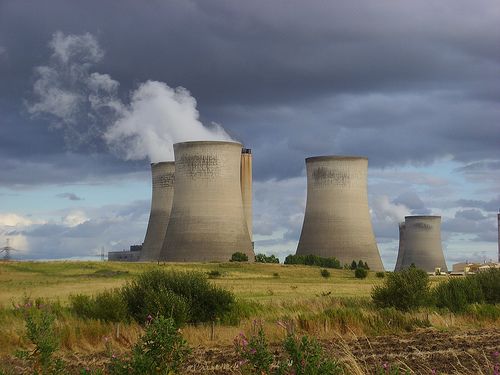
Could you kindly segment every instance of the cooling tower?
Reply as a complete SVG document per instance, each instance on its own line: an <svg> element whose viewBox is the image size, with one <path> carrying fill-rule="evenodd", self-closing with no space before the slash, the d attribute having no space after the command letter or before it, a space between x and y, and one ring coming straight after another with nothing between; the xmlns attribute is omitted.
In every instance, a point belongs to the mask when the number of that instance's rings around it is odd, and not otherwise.
<svg viewBox="0 0 500 375"><path fill-rule="evenodd" d="M251 149L243 148L241 155L241 167L240 171L241 189L241 193L243 201L243 206L247 225L250 238L252 241L253 233L252 191L252 156Z"/></svg>
<svg viewBox="0 0 500 375"><path fill-rule="evenodd" d="M405 223L403 222L399 224L399 247L398 252L397 259L394 271L399 271L401 270L401 266L404 255L404 239Z"/></svg>
<svg viewBox="0 0 500 375"><path fill-rule="evenodd" d="M354 260L367 262L371 270L384 271L372 228L368 204L367 189L367 173L368 159L361 157L335 156L320 156L306 159L307 179L307 202L302 230L297 250L297 255L303 255L312 254L324 257L334 257L344 264L349 264Z"/></svg>
<svg viewBox="0 0 500 375"><path fill-rule="evenodd" d="M241 158L241 144L233 142L223 142L204 141L200 142L187 142L174 144L175 164L176 168L172 209L160 258L166 261L228 261L234 252L242 252L248 255L250 260L254 257L243 206L240 178Z"/></svg>
<svg viewBox="0 0 500 375"><path fill-rule="evenodd" d="M434 272L436 268L440 267L442 272L447 272L447 269L441 243L441 216L405 216L404 244L404 253L401 264L401 269L407 268L413 264L418 268L422 269L428 272Z"/></svg>
<svg viewBox="0 0 500 375"><path fill-rule="evenodd" d="M140 261L158 261L168 224L172 206L175 166L175 162L160 162L151 164L152 180L152 193L151 210L147 230L140 257Z"/></svg>

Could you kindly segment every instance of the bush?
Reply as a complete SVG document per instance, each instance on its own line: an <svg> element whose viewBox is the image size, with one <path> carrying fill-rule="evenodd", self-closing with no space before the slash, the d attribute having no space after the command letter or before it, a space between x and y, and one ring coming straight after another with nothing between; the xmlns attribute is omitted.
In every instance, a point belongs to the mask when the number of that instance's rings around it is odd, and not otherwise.
<svg viewBox="0 0 500 375"><path fill-rule="evenodd" d="M363 279L367 277L368 271L364 268L356 268L355 272L354 273L355 277L359 279Z"/></svg>
<svg viewBox="0 0 500 375"><path fill-rule="evenodd" d="M468 305L474 303L481 303L484 299L480 284L475 277L471 276L471 277L462 278L458 279L454 278L440 283L432 290L433 301L437 307L446 308L453 312L462 312L466 310Z"/></svg>
<svg viewBox="0 0 500 375"><path fill-rule="evenodd" d="M120 289L114 289L99 293L94 297L79 294L79 295L70 296L70 307L75 314L80 317L113 322L128 321L129 317L128 311Z"/></svg>
<svg viewBox="0 0 500 375"><path fill-rule="evenodd" d="M481 272L475 275L471 275L470 277L475 277L481 288L484 298L485 302L492 304L500 303L500 269L489 269L491 270Z"/></svg>
<svg viewBox="0 0 500 375"><path fill-rule="evenodd" d="M322 277L327 278L331 277L330 276L330 272L326 269L322 269L320 273Z"/></svg>
<svg viewBox="0 0 500 375"><path fill-rule="evenodd" d="M62 374L64 369L64 363L59 359L54 359L53 356L59 347L59 339L54 329L54 325L56 317L48 308L41 306L28 303L21 308L24 316L27 337L34 346L34 350L26 351L17 351L16 356L20 358L25 359L30 363L34 374Z"/></svg>
<svg viewBox="0 0 500 375"><path fill-rule="evenodd" d="M241 252L236 252L232 254L230 261L233 262L244 262L248 261L248 256L245 254Z"/></svg>
<svg viewBox="0 0 500 375"><path fill-rule="evenodd" d="M330 258L326 258L314 255L288 255L285 259L284 264L300 264L305 265L318 266L328 268L340 269L342 268L340 263L337 259L332 257Z"/></svg>
<svg viewBox="0 0 500 375"><path fill-rule="evenodd" d="M410 310L427 304L429 300L429 277L425 271L412 267L399 272L388 274L382 286L375 286L372 290L371 296L377 307L394 307L400 310Z"/></svg>
<svg viewBox="0 0 500 375"><path fill-rule="evenodd" d="M262 254L257 254L255 257L255 262L264 263L274 263L278 264L279 263L279 259L274 255L266 256L268 255Z"/></svg>
<svg viewBox="0 0 500 375"><path fill-rule="evenodd" d="M269 349L269 348L263 329L261 324L256 335L252 335L249 339L242 333L234 339L235 350L238 356L239 356L243 359L244 369L257 374L271 374L271 367L273 360L273 356Z"/></svg>
<svg viewBox="0 0 500 375"><path fill-rule="evenodd" d="M144 322L148 315L155 315L161 312L181 320L175 322L180 324L186 311L186 322L205 322L219 319L231 310L235 302L234 295L230 292L210 284L205 274L194 272L167 272L159 270L153 270L142 274L135 280L123 287L122 292L130 315L139 322Z"/></svg>
<svg viewBox="0 0 500 375"><path fill-rule="evenodd" d="M385 276L385 272L376 272L376 277L379 278L384 278Z"/></svg>
<svg viewBox="0 0 500 375"><path fill-rule="evenodd" d="M357 268L357 264L355 260L354 259L351 263L350 268L351 270L355 270Z"/></svg>
<svg viewBox="0 0 500 375"><path fill-rule="evenodd" d="M212 279L213 278L217 278L222 276L221 272L217 270L212 270L208 272L207 271L208 278Z"/></svg>

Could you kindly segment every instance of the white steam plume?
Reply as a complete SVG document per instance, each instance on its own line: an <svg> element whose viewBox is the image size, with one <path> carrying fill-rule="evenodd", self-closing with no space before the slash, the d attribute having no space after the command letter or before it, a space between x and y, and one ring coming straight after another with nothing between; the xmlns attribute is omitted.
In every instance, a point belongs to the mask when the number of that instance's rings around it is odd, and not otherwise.
<svg viewBox="0 0 500 375"><path fill-rule="evenodd" d="M163 82L149 81L143 83L131 93L129 102L122 101L118 96L119 83L107 74L91 72L91 68L103 58L104 52L93 35L88 33L81 35L65 35L61 32L56 32L48 46L53 50L50 62L47 66L40 66L35 69L37 77L33 90L35 100L28 104L28 111L33 115L47 115L51 118L53 126L64 129L66 143L70 147L93 143L97 140L103 141L111 151L126 159L138 160L148 158L153 162L173 159L173 143L197 140L232 140L220 125L212 124L208 128L200 122L195 100L185 88L180 87L173 89Z"/></svg>

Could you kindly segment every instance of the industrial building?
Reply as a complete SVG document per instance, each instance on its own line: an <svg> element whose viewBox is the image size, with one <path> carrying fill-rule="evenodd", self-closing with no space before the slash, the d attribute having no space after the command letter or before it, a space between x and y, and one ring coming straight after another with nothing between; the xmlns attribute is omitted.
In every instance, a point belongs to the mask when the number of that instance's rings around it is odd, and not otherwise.
<svg viewBox="0 0 500 375"><path fill-rule="evenodd" d="M124 250L120 251L112 251L107 253L108 259L108 261L113 261L134 262L139 261L142 249L142 245L131 245L129 250L128 251Z"/></svg>
<svg viewBox="0 0 500 375"><path fill-rule="evenodd" d="M401 259L400 265L396 267L395 272L409 267L413 265L430 273L443 272L447 272L447 267L442 249L441 238L441 216L405 216L404 230L400 234L400 251L403 250L401 255L397 254Z"/></svg>
<svg viewBox="0 0 500 375"><path fill-rule="evenodd" d="M307 182L307 199L304 220L296 255L303 255L311 254L326 257L334 257L344 264L349 264L354 260L361 260L367 263L371 270L383 271L384 269L378 249L372 227L368 204L367 181L368 159L364 157L344 156L319 156L306 158Z"/></svg>
<svg viewBox="0 0 500 375"><path fill-rule="evenodd" d="M140 257L141 261L158 261L169 220L174 192L175 162L160 162L151 164L152 182L152 193L151 208L148 225Z"/></svg>
<svg viewBox="0 0 500 375"><path fill-rule="evenodd" d="M236 142L196 141L195 142L174 143L175 169L174 193L172 208L164 242L160 254L160 260L177 262L192 261L228 261L234 252L246 253L251 260L254 256L247 219L242 196L242 145Z"/></svg>

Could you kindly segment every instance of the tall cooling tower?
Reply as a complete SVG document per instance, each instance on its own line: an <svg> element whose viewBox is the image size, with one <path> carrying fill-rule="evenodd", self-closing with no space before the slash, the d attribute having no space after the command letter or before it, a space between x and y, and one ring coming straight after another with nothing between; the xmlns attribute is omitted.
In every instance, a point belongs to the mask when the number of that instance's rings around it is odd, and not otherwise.
<svg viewBox="0 0 500 375"><path fill-rule="evenodd" d="M401 268L408 268L413 264L418 268L422 269L428 272L434 272L436 268L440 267L442 272L447 272L447 269L441 243L441 216L405 216L404 246L404 255L402 261Z"/></svg>
<svg viewBox="0 0 500 375"><path fill-rule="evenodd" d="M243 148L241 155L241 167L240 171L241 189L241 193L243 201L243 206L247 225L250 238L252 241L253 233L253 227L252 194L252 156L251 149Z"/></svg>
<svg viewBox="0 0 500 375"><path fill-rule="evenodd" d="M397 259L394 271L400 271L401 269L402 262L404 255L404 243L405 223L403 222L399 224L399 247L398 252Z"/></svg>
<svg viewBox="0 0 500 375"><path fill-rule="evenodd" d="M158 261L168 223L172 206L172 202L174 191L174 184L175 162L160 162L151 164L152 178L152 193L151 210L146 234L140 257L140 261Z"/></svg>
<svg viewBox="0 0 500 375"><path fill-rule="evenodd" d="M367 175L368 159L363 157L333 156L320 156L306 159L307 179L307 200L304 220L301 234L297 250L298 255L312 254L324 257L335 257L343 264L361 260L366 261L372 270L380 271L384 270L373 232L368 205L367 188Z"/></svg>
<svg viewBox="0 0 500 375"><path fill-rule="evenodd" d="M243 252L253 259L254 255L246 221L243 205L240 178L242 144L231 142L200 141L202 142L187 142L174 144L175 163L176 167L172 210L164 242L159 259L167 261L228 261L234 252Z"/></svg>

